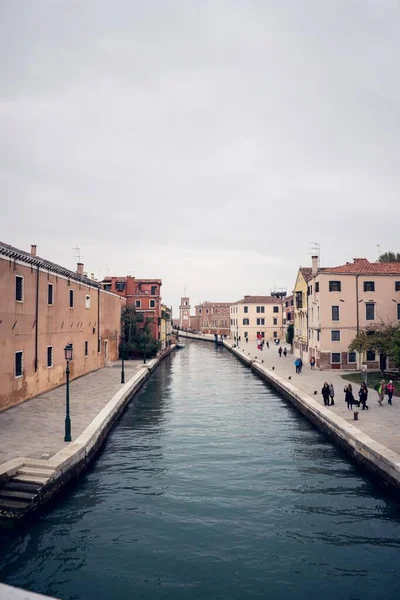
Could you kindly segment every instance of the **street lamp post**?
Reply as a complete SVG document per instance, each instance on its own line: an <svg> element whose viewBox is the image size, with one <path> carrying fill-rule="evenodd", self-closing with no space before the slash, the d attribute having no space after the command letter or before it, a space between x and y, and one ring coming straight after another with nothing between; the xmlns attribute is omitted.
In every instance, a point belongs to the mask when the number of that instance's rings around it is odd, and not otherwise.
<svg viewBox="0 0 400 600"><path fill-rule="evenodd" d="M70 408L69 383L69 377L70 373L69 364L73 357L73 346L71 342L64 347L66 366L66 406L65 429L65 433L64 442L71 442L71 431Z"/></svg>
<svg viewBox="0 0 400 600"><path fill-rule="evenodd" d="M121 384L124 384L125 382L124 362L124 353L123 340L123 336L121 336L121 377Z"/></svg>

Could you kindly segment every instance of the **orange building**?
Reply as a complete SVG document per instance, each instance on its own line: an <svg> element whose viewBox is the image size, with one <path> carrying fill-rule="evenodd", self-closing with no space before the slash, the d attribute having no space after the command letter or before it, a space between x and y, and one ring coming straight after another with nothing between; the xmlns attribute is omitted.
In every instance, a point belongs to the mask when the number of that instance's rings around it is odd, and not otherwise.
<svg viewBox="0 0 400 600"><path fill-rule="evenodd" d="M0 356L0 411L8 408L53 388L65 382L65 370L64 347L69 343L73 344L73 359L70 364L71 379L88 373L104 366L107 360L117 360L120 331L121 309L126 301L117 295L104 291L99 283L83 275L83 264L78 263L76 273L36 255L36 246L31 246L30 254L0 242Z"/></svg>
<svg viewBox="0 0 400 600"><path fill-rule="evenodd" d="M135 306L137 313L143 313L144 318L152 318L151 328L154 339L160 340L161 334L160 330L161 320L161 295L160 295L162 283L161 279L138 279L132 276L120 277L111 276L103 279L102 284L104 290L111 291L126 299L127 306Z"/></svg>

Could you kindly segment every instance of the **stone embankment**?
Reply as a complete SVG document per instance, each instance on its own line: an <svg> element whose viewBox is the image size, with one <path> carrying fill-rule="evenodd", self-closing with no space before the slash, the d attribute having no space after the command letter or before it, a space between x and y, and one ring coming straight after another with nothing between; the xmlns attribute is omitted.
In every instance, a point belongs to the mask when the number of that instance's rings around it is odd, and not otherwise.
<svg viewBox="0 0 400 600"><path fill-rule="evenodd" d="M382 484L400 497L400 455L397 451L397 442L390 436L385 435L382 419L383 412L377 412L377 407L373 406L376 416L375 424L372 410L368 412L368 419L372 419L372 423L367 423L369 433L363 432L359 426L360 421L349 421L321 403L319 389L315 390L319 394L313 397L292 382L292 376L287 374L288 370L284 373L277 373L276 368L279 368L279 359L275 355L271 363L277 363L278 367L266 366L263 359L255 358L250 343L246 349L241 350L234 346L230 340L224 340L224 346L255 373L273 387L288 400L308 419L320 430L345 451L347 455L376 479L378 483ZM397 419L397 411L383 416L388 419ZM347 418L353 417L353 411L348 411ZM383 438L388 445L382 443L378 440ZM204 339L205 336L196 336L196 339ZM389 444L394 446L396 450L390 449ZM189 337L185 332L181 337ZM344 411L343 407L339 405L339 410ZM321 373L321 379L327 376Z"/></svg>
<svg viewBox="0 0 400 600"><path fill-rule="evenodd" d="M149 377L159 364L176 347L171 345L171 350L141 366L135 373L109 400L91 422L74 441L68 444L48 459L20 457L14 458L0 465L0 524L4 526L11 525L17 521L21 521L39 510L64 488L68 482L82 472L89 464L103 443L109 432L132 397ZM37 435L45 435L45 432L36 432ZM86 393L90 396L90 388Z"/></svg>

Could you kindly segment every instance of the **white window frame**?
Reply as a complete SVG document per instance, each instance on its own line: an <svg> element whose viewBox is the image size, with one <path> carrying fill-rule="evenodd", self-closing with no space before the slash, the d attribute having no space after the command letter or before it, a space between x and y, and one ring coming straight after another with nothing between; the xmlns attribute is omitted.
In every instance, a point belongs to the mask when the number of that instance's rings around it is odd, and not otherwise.
<svg viewBox="0 0 400 600"><path fill-rule="evenodd" d="M135 300L135 308L141 308L141 300Z"/></svg>
<svg viewBox="0 0 400 600"><path fill-rule="evenodd" d="M342 364L342 353L340 352L334 352L334 353L330 353L330 364L336 364L334 365ZM340 356L340 362L334 361L332 359L333 354L339 354Z"/></svg>
<svg viewBox="0 0 400 600"><path fill-rule="evenodd" d="M341 340L341 331L339 330L331 330L331 341L334 342L340 342ZM339 339L333 339L333 333L339 333Z"/></svg>
<svg viewBox="0 0 400 600"><path fill-rule="evenodd" d="M91 298L90 294L86 294L85 297L85 309L90 309L91 305Z"/></svg>
<svg viewBox="0 0 400 600"><path fill-rule="evenodd" d="M15 278L15 301L19 303L23 303L24 301L24 276L18 275L16 275ZM22 298L19 300L17 300L16 296L17 286L16 281L17 283L17 278L22 280L22 288L21 286L22 294Z"/></svg>
<svg viewBox="0 0 400 600"><path fill-rule="evenodd" d="M156 308L156 301L153 299L151 299L149 305L150 308Z"/></svg>
<svg viewBox="0 0 400 600"><path fill-rule="evenodd" d="M347 360L348 364L357 364L357 352L348 352L347 356ZM355 355L355 359L354 361L350 361L349 356L350 354L354 354Z"/></svg>
<svg viewBox="0 0 400 600"><path fill-rule="evenodd" d="M47 367L48 369L53 368L54 363L53 354L53 346L48 346L47 349ZM51 362L50 366L48 363L48 359L49 355L48 352L50 347L51 349Z"/></svg>
<svg viewBox="0 0 400 600"><path fill-rule="evenodd" d="M24 351L22 350L18 351L17 350L14 354L14 376L17 380L18 379L24 376ZM21 360L21 374L19 375L16 374L16 356L17 354L21 354L22 355Z"/></svg>

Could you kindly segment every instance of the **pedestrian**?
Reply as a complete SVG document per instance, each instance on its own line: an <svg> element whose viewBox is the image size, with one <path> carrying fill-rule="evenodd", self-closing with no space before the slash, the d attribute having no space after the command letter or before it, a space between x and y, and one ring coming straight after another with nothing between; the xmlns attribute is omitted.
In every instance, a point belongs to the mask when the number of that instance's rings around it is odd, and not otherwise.
<svg viewBox="0 0 400 600"><path fill-rule="evenodd" d="M359 394L359 396L360 402L362 406L362 410L368 409L369 408L367 404L368 393L368 389L365 383L362 383L360 387Z"/></svg>
<svg viewBox="0 0 400 600"><path fill-rule="evenodd" d="M326 381L323 385L321 392L321 393L323 397L324 404L325 406L329 406L329 404L330 392L329 385Z"/></svg>
<svg viewBox="0 0 400 600"><path fill-rule="evenodd" d="M285 347L283 351L284 356L286 357L287 355L287 348Z"/></svg>
<svg viewBox="0 0 400 600"><path fill-rule="evenodd" d="M352 388L351 384L347 384L349 385L344 388L345 396L345 401L347 405L348 410L351 410L353 404L357 404L355 400L352 392Z"/></svg>
<svg viewBox="0 0 400 600"><path fill-rule="evenodd" d="M310 365L312 370L314 370L315 364L315 358L313 355L310 360Z"/></svg>
<svg viewBox="0 0 400 600"><path fill-rule="evenodd" d="M380 380L382 381L376 385L375 388L378 394L378 403L381 407L384 399L386 385L384 380Z"/></svg>
<svg viewBox="0 0 400 600"><path fill-rule="evenodd" d="M331 399L330 405L333 406L334 404L334 400L335 392L334 387L332 383L330 383L329 385L330 397L330 401Z"/></svg>
<svg viewBox="0 0 400 600"><path fill-rule="evenodd" d="M391 406L392 404L392 399L395 389L395 387L392 380L390 380L388 384L386 386L386 392L388 396L388 402Z"/></svg>
<svg viewBox="0 0 400 600"><path fill-rule="evenodd" d="M299 375L302 372L303 362L301 358L299 358Z"/></svg>
<svg viewBox="0 0 400 600"><path fill-rule="evenodd" d="M280 358L282 355L283 350L281 346L280 346L278 351Z"/></svg>
<svg viewBox="0 0 400 600"><path fill-rule="evenodd" d="M246 343L248 343L248 336L246 336Z"/></svg>
<svg viewBox="0 0 400 600"><path fill-rule="evenodd" d="M296 370L296 374L299 374L300 370L299 372L300 366L300 359L298 358L296 358L294 362L294 363Z"/></svg>
<svg viewBox="0 0 400 600"><path fill-rule="evenodd" d="M266 343L268 350L270 348L268 339Z"/></svg>

